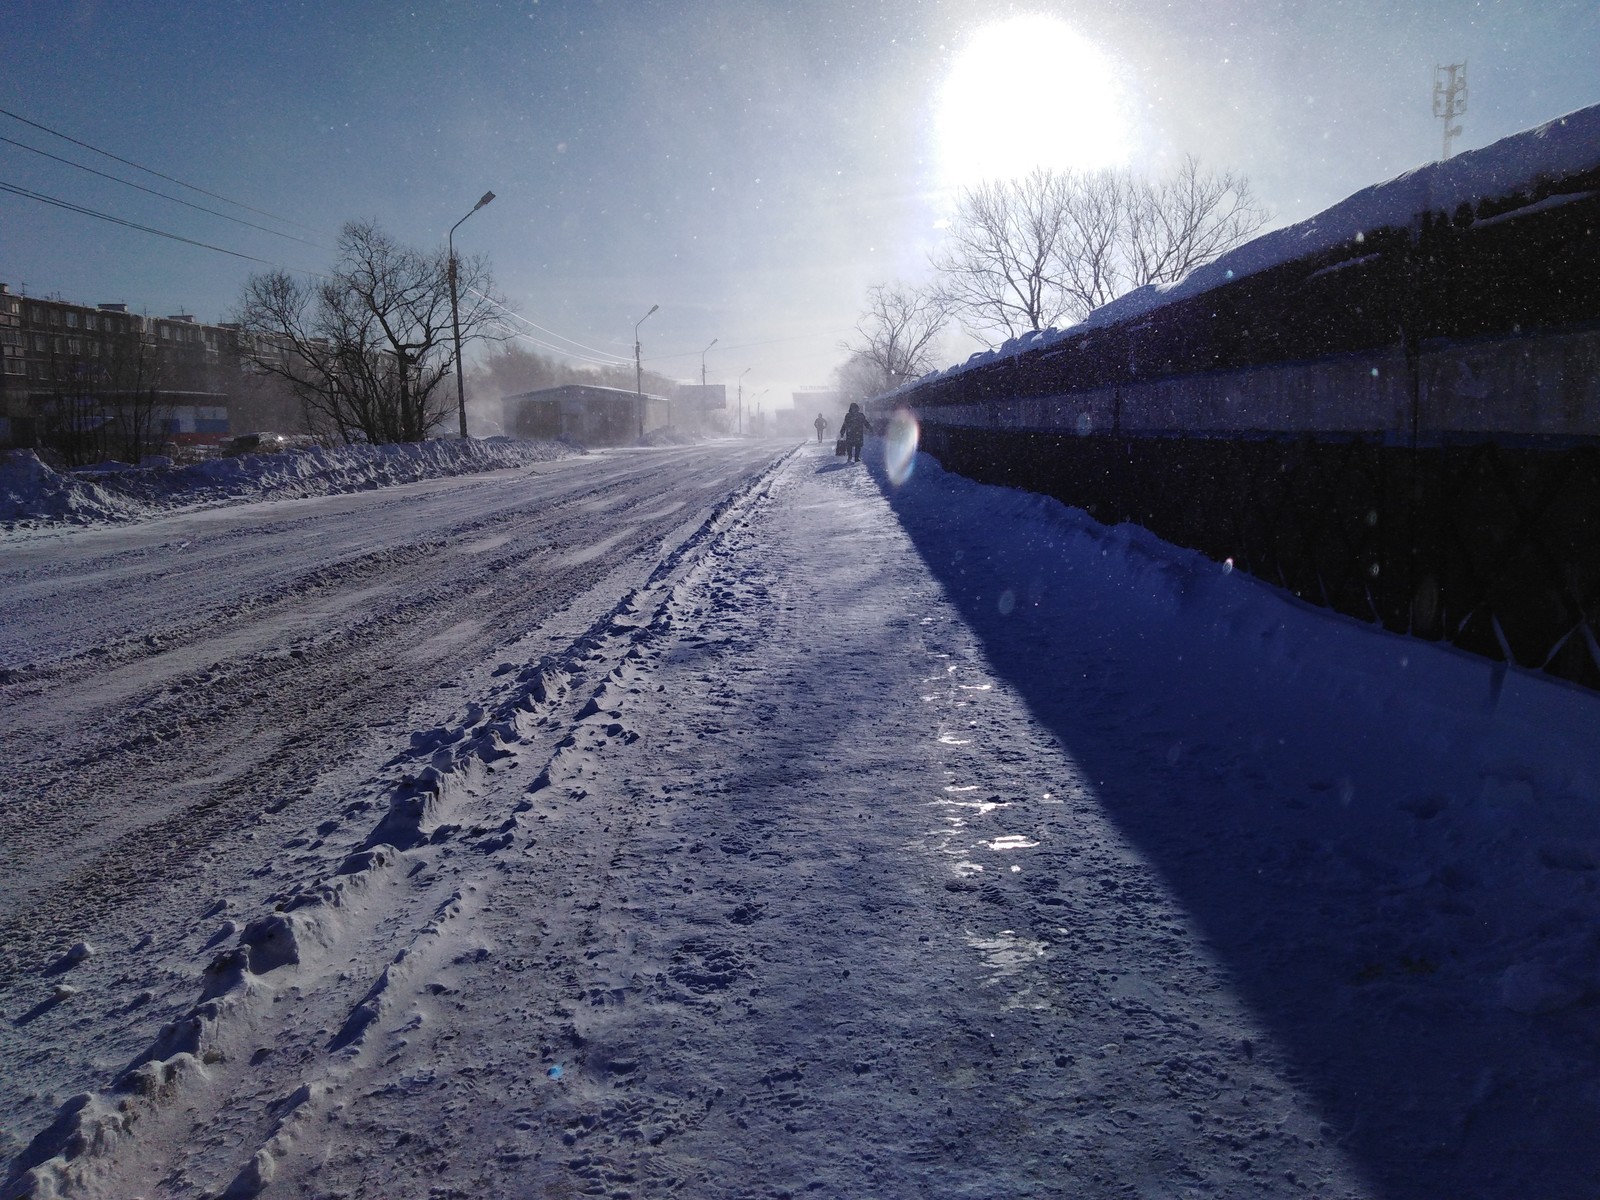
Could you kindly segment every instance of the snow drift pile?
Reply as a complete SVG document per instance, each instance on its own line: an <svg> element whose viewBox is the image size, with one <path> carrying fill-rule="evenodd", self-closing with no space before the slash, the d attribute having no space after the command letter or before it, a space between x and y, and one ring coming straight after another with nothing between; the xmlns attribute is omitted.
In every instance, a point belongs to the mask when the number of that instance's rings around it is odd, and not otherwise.
<svg viewBox="0 0 1600 1200"><path fill-rule="evenodd" d="M433 478L512 468L582 452L558 443L498 437L484 440L444 440L376 446L361 445L219 459L183 467L161 466L130 467L116 462L64 473L54 471L30 450L14 451L0 460L0 525L8 528L61 524L85 524L136 519L164 511L207 504L339 494Z"/></svg>

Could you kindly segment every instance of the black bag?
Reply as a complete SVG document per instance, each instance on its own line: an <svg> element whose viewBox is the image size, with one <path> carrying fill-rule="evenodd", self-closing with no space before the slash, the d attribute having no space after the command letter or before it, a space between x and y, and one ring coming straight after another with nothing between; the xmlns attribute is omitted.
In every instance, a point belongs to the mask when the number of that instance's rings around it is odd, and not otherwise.
<svg viewBox="0 0 1600 1200"><path fill-rule="evenodd" d="M847 452L847 446L845 438L841 437L835 441L835 456L844 456Z"/></svg>

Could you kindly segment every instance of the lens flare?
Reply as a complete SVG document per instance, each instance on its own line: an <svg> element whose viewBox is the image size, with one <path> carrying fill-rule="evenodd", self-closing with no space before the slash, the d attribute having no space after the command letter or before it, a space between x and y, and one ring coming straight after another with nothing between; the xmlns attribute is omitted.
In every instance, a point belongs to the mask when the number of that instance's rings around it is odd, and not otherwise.
<svg viewBox="0 0 1600 1200"><path fill-rule="evenodd" d="M907 482L913 474L920 433L915 417L908 411L901 409L895 411L889 420L886 438L886 466L888 477L893 485L900 486Z"/></svg>

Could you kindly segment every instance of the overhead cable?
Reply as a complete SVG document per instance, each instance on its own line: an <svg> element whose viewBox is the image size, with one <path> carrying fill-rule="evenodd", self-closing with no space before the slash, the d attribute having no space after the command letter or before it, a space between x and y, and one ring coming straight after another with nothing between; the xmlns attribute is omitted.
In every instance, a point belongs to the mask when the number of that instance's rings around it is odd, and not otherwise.
<svg viewBox="0 0 1600 1200"><path fill-rule="evenodd" d="M512 337L526 341L560 355L601 366L617 367L628 365L625 360L618 359L612 360L596 358L565 349L543 341L521 331L501 320L490 318L489 323Z"/></svg>
<svg viewBox="0 0 1600 1200"><path fill-rule="evenodd" d="M328 248L291 234L266 227L180 198L95 169L0 135L0 141L92 174L226 220L319 249Z"/></svg>
<svg viewBox="0 0 1600 1200"><path fill-rule="evenodd" d="M628 360L605 350L586 345L540 325L524 317L499 300L470 286L467 290L494 305L506 314L534 329L568 343L592 354L608 357L615 360L615 365L627 365Z"/></svg>
<svg viewBox="0 0 1600 1200"><path fill-rule="evenodd" d="M268 260L161 230L93 209L0 181L0 190L70 211L97 218L115 224L194 246L211 250L271 267L277 265Z"/></svg>
<svg viewBox="0 0 1600 1200"><path fill-rule="evenodd" d="M845 330L824 335L820 334L810 334L792 335L784 337L717 347L723 351L754 348L798 341L809 341L826 336L830 337L843 336L852 331ZM680 358L691 358L699 356L703 352L698 350L653 355L654 360L659 361Z"/></svg>
<svg viewBox="0 0 1600 1200"><path fill-rule="evenodd" d="M99 148L6 109L0 107L0 113L22 123L149 174L188 189L282 223L295 226L312 233L318 233L316 229L301 223L249 205L166 174Z"/></svg>

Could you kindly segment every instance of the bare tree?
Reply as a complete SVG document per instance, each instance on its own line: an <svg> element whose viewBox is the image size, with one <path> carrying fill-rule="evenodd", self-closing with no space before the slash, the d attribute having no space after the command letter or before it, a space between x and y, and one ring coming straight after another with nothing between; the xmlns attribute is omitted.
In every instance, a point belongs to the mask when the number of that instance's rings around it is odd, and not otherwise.
<svg viewBox="0 0 1600 1200"><path fill-rule="evenodd" d="M117 452L129 462L137 463L167 440L162 435L172 407L165 401L162 390L164 373L157 345L147 322L108 342L104 348L102 377L107 410L112 415Z"/></svg>
<svg viewBox="0 0 1600 1200"><path fill-rule="evenodd" d="M1076 320L1127 290L1122 260L1127 234L1127 215L1133 207L1134 183L1126 173L1105 171L1090 174L1068 173L1055 176L1052 184L1059 193L1058 203L1063 222L1060 237L1052 255L1056 283L1064 295L1063 313Z"/></svg>
<svg viewBox="0 0 1600 1200"><path fill-rule="evenodd" d="M998 333L1011 337L1068 319L1077 320L1126 292L1150 283L1171 282L1247 240L1269 219L1242 176L1205 171L1192 155L1167 179L1151 182L1124 172L1081 173L1037 170L1024 179L985 183L960 195L948 245L935 258L945 292L965 329L980 337Z"/></svg>
<svg viewBox="0 0 1600 1200"><path fill-rule="evenodd" d="M553 356L531 351L513 342L504 345L496 352L489 355L467 375L466 386L474 397L492 401L506 395L569 384L618 388L632 393L637 383L633 363L611 365L579 366ZM642 383L647 393L671 397L677 395L681 384L647 367L642 374Z"/></svg>
<svg viewBox="0 0 1600 1200"><path fill-rule="evenodd" d="M842 407L851 402L866 401L884 392L882 374L878 367L869 360L857 354L853 354L833 369L832 381L838 404Z"/></svg>
<svg viewBox="0 0 1600 1200"><path fill-rule="evenodd" d="M1050 325L1068 312L1068 299L1058 280L1059 249L1066 223L1059 175L1039 168L1023 179L984 183L962 193L947 245L934 259L941 276L943 293L965 328L976 335L1002 330L1008 337Z"/></svg>
<svg viewBox="0 0 1600 1200"><path fill-rule="evenodd" d="M1211 261L1252 237L1268 221L1267 211L1253 198L1247 178L1224 171L1220 173L1203 171L1197 158L1190 154L1170 178L1154 183L1142 183L1133 188L1128 198L1124 273L1128 290L1151 283L1175 282L1194 268Z"/></svg>
<svg viewBox="0 0 1600 1200"><path fill-rule="evenodd" d="M508 342L482 360L468 375L466 385L475 402L480 399L497 400L503 396L550 387L572 381L567 376L575 374L552 356L538 353L513 342Z"/></svg>
<svg viewBox="0 0 1600 1200"><path fill-rule="evenodd" d="M951 301L942 291L897 284L874 284L868 291L868 308L856 324L858 339L840 344L862 367L856 374L860 383L872 385L872 394L878 394L925 373L934 365L934 345L949 319Z"/></svg>
<svg viewBox="0 0 1600 1200"><path fill-rule="evenodd" d="M50 366L51 394L44 411L43 441L68 465L79 466L112 458L136 464L163 442L163 427L171 409L164 391L164 367L147 322L135 319L128 330L104 339L52 336Z"/></svg>
<svg viewBox="0 0 1600 1200"><path fill-rule="evenodd" d="M451 333L448 255L442 250L432 256L400 245L371 222L351 222L340 233L338 262L332 274L314 285L277 270L249 278L238 313L246 354L260 369L288 381L305 406L313 427L328 427L346 441L361 440L377 443L422 440L455 409L444 383L455 370ZM463 342L492 336L490 318L496 301L485 258L457 259Z"/></svg>

